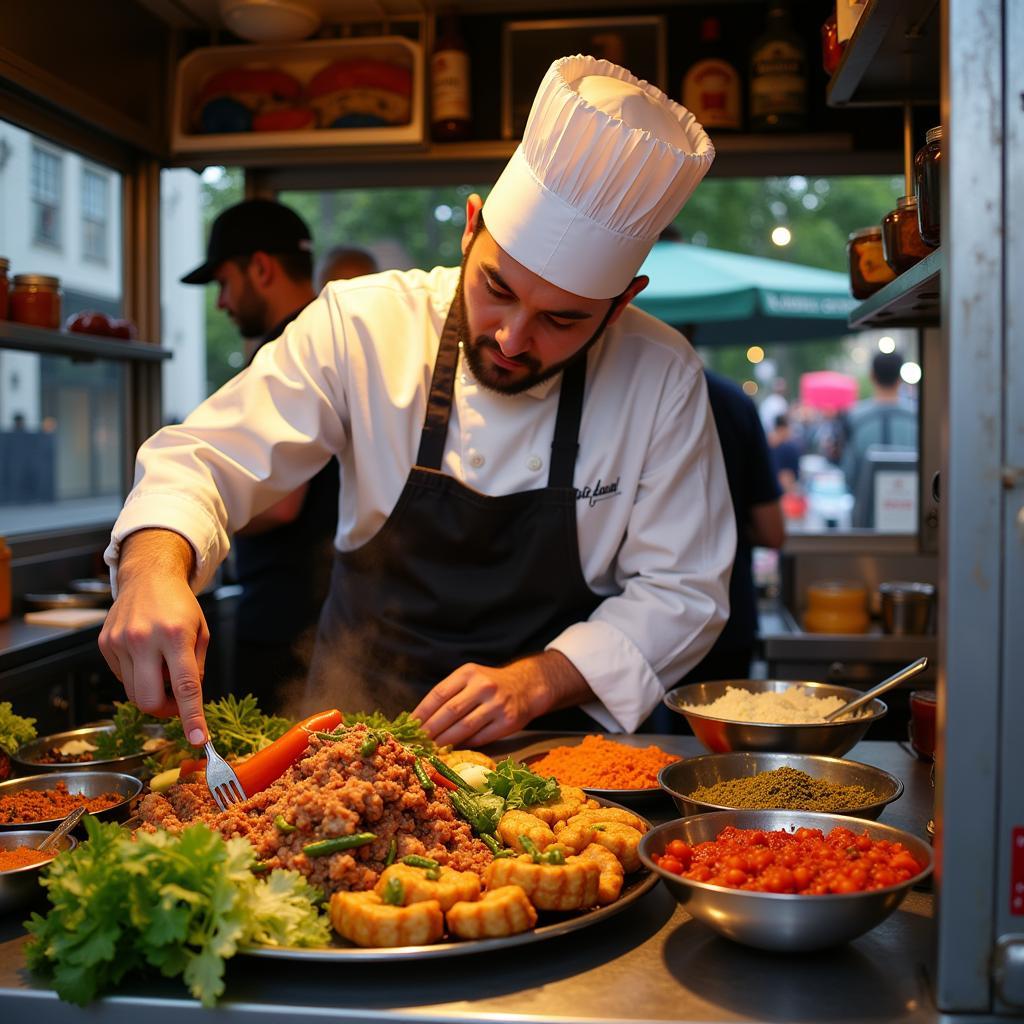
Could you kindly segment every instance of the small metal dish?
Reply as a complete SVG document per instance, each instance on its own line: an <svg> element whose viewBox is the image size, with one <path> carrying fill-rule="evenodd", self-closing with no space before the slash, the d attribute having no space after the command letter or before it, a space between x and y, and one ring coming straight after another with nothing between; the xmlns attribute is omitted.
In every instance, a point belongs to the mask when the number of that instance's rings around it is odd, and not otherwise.
<svg viewBox="0 0 1024 1024"><path fill-rule="evenodd" d="M96 608L103 607L108 601L100 595L85 593L27 593L23 595L23 600L26 610L34 611L39 610Z"/></svg>
<svg viewBox="0 0 1024 1024"><path fill-rule="evenodd" d="M887 705L876 697L854 717L826 723L770 724L730 720L702 714L689 708L710 705L732 687L756 693L773 691L781 693L796 687L806 688L816 697L837 697L846 703L863 695L863 691L848 687L815 682L772 680L739 679L688 684L669 691L663 699L664 704L675 712L683 715L702 744L714 753L742 750L812 754L840 757L859 742L872 724L887 713Z"/></svg>
<svg viewBox="0 0 1024 1024"><path fill-rule="evenodd" d="M58 748L70 741L81 740L94 743L99 734L110 733L114 728L112 723L101 723L37 738L19 748L11 759L18 775L31 775L45 773L61 773L90 772L100 770L119 772L142 776L144 761L156 751L149 750L110 759L49 764L39 762L38 758L54 747ZM164 739L164 734L162 725L145 725L141 728L148 739Z"/></svg>
<svg viewBox="0 0 1024 1024"><path fill-rule="evenodd" d="M935 859L930 844L912 834L877 822L856 820L840 815L803 813L799 811L713 811L660 825L643 837L638 850L643 864L656 872L689 915L738 943L763 949L786 952L818 950L838 946L870 930L895 911L911 888L925 879L931 871ZM802 827L819 829L826 834L839 826L866 833L873 839L902 843L925 868L907 881L881 889L845 894L800 895L759 892L727 888L684 878L656 866L651 856L663 854L669 842L677 838L690 845L714 840L727 825L743 829L792 830Z"/></svg>
<svg viewBox="0 0 1024 1024"><path fill-rule="evenodd" d="M131 814L133 801L142 792L143 784L141 780L131 775L109 772L89 772L51 773L14 779L0 784L0 798L26 790L42 790L53 789L60 780L65 783L69 793L78 794L91 798L113 791L121 795L122 799L117 803L94 814L99 821L125 821ZM65 815L56 818L32 822L0 823L0 833L39 828L51 830L57 826ZM84 835L84 826L80 823L75 830L75 834Z"/></svg>
<svg viewBox="0 0 1024 1024"><path fill-rule="evenodd" d="M42 869L51 859L40 863L7 870L0 870L0 915L21 911L41 897L42 891L39 882ZM0 850L11 850L20 847L37 848L49 834L50 830L22 828L18 830L0 833ZM78 841L70 834L57 841L57 853L75 849Z"/></svg>
<svg viewBox="0 0 1024 1024"><path fill-rule="evenodd" d="M885 806L902 796L904 785L900 779L880 769L854 761L818 755L739 751L699 756L668 765L659 774L659 784L671 797L682 815L695 815L710 811L740 809L693 799L690 795L699 788L734 779L746 778L783 767L789 767L805 773L813 778L844 786L860 786L874 795L875 801L867 805L847 807L831 812L868 819L878 819Z"/></svg>

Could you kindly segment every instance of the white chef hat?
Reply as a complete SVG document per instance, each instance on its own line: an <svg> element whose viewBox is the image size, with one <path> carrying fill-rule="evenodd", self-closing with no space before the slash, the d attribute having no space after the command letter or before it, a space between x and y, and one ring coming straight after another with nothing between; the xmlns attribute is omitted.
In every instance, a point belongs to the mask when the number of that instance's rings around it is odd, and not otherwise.
<svg viewBox="0 0 1024 1024"><path fill-rule="evenodd" d="M653 86L609 61L579 55L557 59L546 73L534 101L522 140L484 203L485 224L500 248L542 278L572 293L589 298L610 298L622 293L634 277L660 233L672 221L710 167L715 149L694 115Z"/></svg>

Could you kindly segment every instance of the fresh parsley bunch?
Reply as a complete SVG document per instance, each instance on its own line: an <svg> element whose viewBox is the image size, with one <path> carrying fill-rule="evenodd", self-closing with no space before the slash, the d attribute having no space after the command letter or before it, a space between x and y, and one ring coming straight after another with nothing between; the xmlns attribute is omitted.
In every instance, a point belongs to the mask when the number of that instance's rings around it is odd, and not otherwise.
<svg viewBox="0 0 1024 1024"><path fill-rule="evenodd" d="M298 872L279 870L259 879L252 873L256 853L245 838L224 839L205 825L197 824L176 835L165 832L130 834L115 823L101 823L86 815L89 841L55 859L41 878L52 907L44 917L35 912L26 926L31 935L26 954L31 969L50 978L60 998L83 1006L136 970L153 967L168 977L181 976L194 997L210 1007L224 991L224 963L242 945L322 946L328 943L329 927L315 905L320 895Z"/></svg>
<svg viewBox="0 0 1024 1024"><path fill-rule="evenodd" d="M497 764L495 770L486 776L486 783L490 791L504 798L506 810L525 808L560 796L560 786L554 778L544 778L510 757Z"/></svg>
<svg viewBox="0 0 1024 1024"><path fill-rule="evenodd" d="M35 719L24 717L14 714L12 703L3 700L0 704L0 751L13 755L22 745L36 738Z"/></svg>
<svg viewBox="0 0 1024 1024"><path fill-rule="evenodd" d="M127 702L115 702L115 712L113 718L113 729L109 732L98 733L95 739L96 745L95 758L100 761L140 753L148 737L143 730L143 726L149 724L160 724L160 720L141 711L134 704Z"/></svg>
<svg viewBox="0 0 1024 1024"><path fill-rule="evenodd" d="M293 723L285 718L263 714L254 695L248 694L240 699L230 694L223 699L204 703L204 710L211 739L216 749L225 759L232 760L247 757L279 738ZM190 753L193 749L185 737L180 718L169 719L165 727L165 735L182 750Z"/></svg>
<svg viewBox="0 0 1024 1024"><path fill-rule="evenodd" d="M400 712L394 720L389 719L378 710L371 713L353 712L343 714L343 723L347 727L362 723L372 731L389 733L400 743L415 748L417 753L432 753L437 747L423 729L420 720L413 717L406 711Z"/></svg>

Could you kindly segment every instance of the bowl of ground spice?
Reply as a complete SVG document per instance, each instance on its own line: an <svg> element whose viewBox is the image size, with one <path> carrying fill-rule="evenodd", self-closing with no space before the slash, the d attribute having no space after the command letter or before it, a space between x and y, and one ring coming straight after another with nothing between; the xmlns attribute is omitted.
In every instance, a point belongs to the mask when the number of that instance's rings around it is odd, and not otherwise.
<svg viewBox="0 0 1024 1024"><path fill-rule="evenodd" d="M87 812L104 821L122 821L130 817L132 801L141 793L144 784L134 776L110 772L69 772L21 777L0 784L0 833L22 830L26 828L53 828L76 807L84 805ZM83 834L85 828L80 825L76 828Z"/></svg>
<svg viewBox="0 0 1024 1024"><path fill-rule="evenodd" d="M669 765L660 772L659 781L684 816L716 810L787 810L850 815L867 819L878 819L886 805L901 797L904 785L896 776L867 764L825 756L741 751L700 756Z"/></svg>
<svg viewBox="0 0 1024 1024"><path fill-rule="evenodd" d="M627 735L618 736L613 740L597 734L583 736L568 736L540 742L518 753L517 758L542 777L553 777L562 785L579 787L591 795L622 802L659 798L662 792L658 782L658 774L665 766L677 761L679 756L649 743L646 737Z"/></svg>
<svg viewBox="0 0 1024 1024"><path fill-rule="evenodd" d="M812 754L840 757L862 739L871 725L887 713L887 704L876 698L852 713L834 721L826 721L825 716L862 695L862 691L850 687L806 681L762 680L744 679L714 681L689 684L670 690L663 699L665 705L685 718L700 742L713 753L742 750Z"/></svg>
<svg viewBox="0 0 1024 1024"><path fill-rule="evenodd" d="M0 915L21 911L41 895L42 891L39 880L42 868L61 852L73 849L77 846L77 840L69 835L63 836L57 843L55 849L40 852L37 848L49 834L49 830L24 829L0 834Z"/></svg>

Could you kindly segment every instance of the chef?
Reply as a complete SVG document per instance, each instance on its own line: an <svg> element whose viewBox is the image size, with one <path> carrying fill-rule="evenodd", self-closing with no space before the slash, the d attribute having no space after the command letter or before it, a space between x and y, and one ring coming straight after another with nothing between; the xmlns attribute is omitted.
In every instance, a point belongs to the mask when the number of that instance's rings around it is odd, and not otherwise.
<svg viewBox="0 0 1024 1024"><path fill-rule="evenodd" d="M196 599L227 552L230 533L338 457L342 480L335 563L307 688L308 703L354 710L413 711L439 743L483 745L554 711L571 708L592 728L631 732L711 646L728 615L727 592L736 539L727 482L699 360L682 335L628 304L648 281L636 273L660 231L671 222L711 165L714 147L692 114L619 66L579 55L555 61L540 84L523 139L485 202L474 194L467 200L462 267L386 273L331 284L250 366L178 424L161 429L139 451L135 481L106 552L118 595L100 635L101 650L136 705L152 714L179 714L193 744L205 738L201 683L209 633Z"/></svg>

